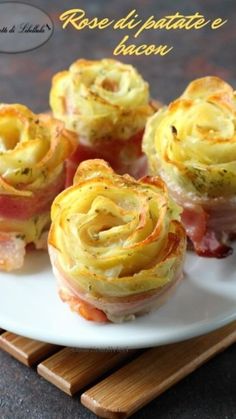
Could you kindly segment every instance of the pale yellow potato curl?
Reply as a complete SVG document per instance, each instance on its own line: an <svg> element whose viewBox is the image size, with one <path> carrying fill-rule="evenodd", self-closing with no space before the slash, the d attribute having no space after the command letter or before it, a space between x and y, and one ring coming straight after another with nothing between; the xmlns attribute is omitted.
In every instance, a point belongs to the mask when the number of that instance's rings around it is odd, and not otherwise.
<svg viewBox="0 0 236 419"><path fill-rule="evenodd" d="M148 120L144 136L143 149L148 158L150 170L154 174L160 174L172 190L183 190L193 196L211 198L234 196L236 192L236 95L231 86L219 78L215 77L206 77L192 81L180 98L171 103L168 107L163 108Z"/></svg>
<svg viewBox="0 0 236 419"><path fill-rule="evenodd" d="M47 115L36 115L24 105L16 104L7 105L3 104L0 107L0 195L4 194L16 196L26 196L31 197L35 191L44 188L55 180L63 170L65 159L71 154L75 147L75 141L74 134L66 130L63 123Z"/></svg>
<svg viewBox="0 0 236 419"><path fill-rule="evenodd" d="M122 176L115 174L104 160L87 160L79 166L74 181L74 185L58 195L53 204L51 213L52 224L49 236L49 245L56 253L56 266L65 274L66 280L73 288L85 291L94 296L111 297L123 297L161 288L170 282L180 274L185 252L186 241L185 231L179 221L181 209L170 199L164 182L160 178L146 177L138 181L127 175Z"/></svg>
<svg viewBox="0 0 236 419"><path fill-rule="evenodd" d="M75 135L64 128L64 124L48 115L36 115L24 105L16 104L0 104L0 197L1 201L0 208L0 232L13 233L27 243L36 242L41 236L42 232L50 226L50 205L56 194L63 189L65 182L65 159L72 153L76 146Z"/></svg>
<svg viewBox="0 0 236 419"><path fill-rule="evenodd" d="M140 131L144 129L147 118L155 112L150 102L148 83L144 81L142 77L134 67L112 59L104 59L97 61L91 61L80 59L71 65L68 71L64 71L57 74L53 77L52 86L50 94L50 104L55 117L65 122L67 128L72 130L79 134L83 140L89 144L93 144L104 139L109 140L127 140Z"/></svg>

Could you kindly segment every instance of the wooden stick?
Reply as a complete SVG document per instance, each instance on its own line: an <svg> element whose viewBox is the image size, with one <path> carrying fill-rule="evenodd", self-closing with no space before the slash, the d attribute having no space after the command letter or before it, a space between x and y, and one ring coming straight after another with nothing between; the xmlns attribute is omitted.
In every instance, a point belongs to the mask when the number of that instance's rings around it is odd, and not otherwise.
<svg viewBox="0 0 236 419"><path fill-rule="evenodd" d="M147 351L140 356L81 395L81 403L102 418L123 419L129 416L187 375L193 371L217 353L223 350L231 344L236 341L236 322L235 322L219 330L206 335L183 342L156 348Z"/></svg>
<svg viewBox="0 0 236 419"><path fill-rule="evenodd" d="M132 352L131 351L113 352L80 351L68 348L65 348L40 364L38 366L38 373L50 382L66 393L72 395L88 384L94 381L98 377L110 369L119 364L130 356Z"/></svg>
<svg viewBox="0 0 236 419"><path fill-rule="evenodd" d="M14 334L10 332L6 332L0 335L0 349L2 349L27 366L31 366L42 360L53 353L59 348L58 346L30 339L20 336Z"/></svg>

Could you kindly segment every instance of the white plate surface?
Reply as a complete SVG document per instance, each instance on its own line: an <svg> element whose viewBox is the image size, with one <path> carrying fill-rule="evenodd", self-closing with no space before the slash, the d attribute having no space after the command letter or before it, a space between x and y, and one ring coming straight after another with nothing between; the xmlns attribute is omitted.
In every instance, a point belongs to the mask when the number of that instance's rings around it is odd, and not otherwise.
<svg viewBox="0 0 236 419"><path fill-rule="evenodd" d="M70 311L67 305L62 303L57 295L56 283L51 270L47 254L42 252L33 252L27 256L24 270L18 273L0 273L0 327L18 334L43 341L75 347L100 349L137 348L154 346L179 341L209 332L236 319L236 244L234 254L228 258L220 260L200 258L189 252L185 265L185 277L175 293L164 306L157 311L139 318L134 321L121 324L98 324L86 321Z"/></svg>

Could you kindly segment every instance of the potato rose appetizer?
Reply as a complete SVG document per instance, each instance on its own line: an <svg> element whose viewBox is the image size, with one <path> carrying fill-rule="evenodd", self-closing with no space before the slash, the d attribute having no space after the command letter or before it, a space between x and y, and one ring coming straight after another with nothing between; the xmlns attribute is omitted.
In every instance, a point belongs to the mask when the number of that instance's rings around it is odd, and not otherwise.
<svg viewBox="0 0 236 419"><path fill-rule="evenodd" d="M150 118L145 131L143 148L148 157L151 174L159 174L167 184L173 198L184 207L182 218L184 225L197 253L202 256L208 256L223 257L231 253L231 248L226 245L226 238L236 233L236 95L232 88L222 80L216 77L207 77L192 81L180 98L161 110Z"/></svg>
<svg viewBox="0 0 236 419"><path fill-rule="evenodd" d="M163 303L169 292L182 276L182 267L185 253L186 241L185 231L179 221L180 208L170 200L165 184L159 178L145 177L138 181L128 175L123 176L115 174L105 161L96 159L81 163L74 178L74 185L63 192L55 199L51 210L52 223L49 235L49 251L54 273L58 280L61 299L69 303L70 307L88 320L120 322L126 320L133 319L136 315L148 312Z"/></svg>
<svg viewBox="0 0 236 419"><path fill-rule="evenodd" d="M102 158L109 162L115 171L121 174L128 173L136 177L140 177L146 173L146 160L141 148L142 137L147 118L157 109L158 104L150 101L148 85L134 67L111 59L105 59L98 61L89 61L80 59L70 66L69 71L60 72L54 76L50 96L50 104L55 117L65 122L67 128L74 131L78 134L80 144L71 161L70 170L72 179L79 162L92 158Z"/></svg>
<svg viewBox="0 0 236 419"><path fill-rule="evenodd" d="M47 241L45 236L50 224L50 206L55 197L64 187L65 182L64 161L73 151L75 147L74 135L65 130L62 123L44 115L34 115L27 107L18 104L12 105L1 104L0 109L0 269L8 271L22 267L24 259L26 245L32 243L37 248L45 247Z"/></svg>

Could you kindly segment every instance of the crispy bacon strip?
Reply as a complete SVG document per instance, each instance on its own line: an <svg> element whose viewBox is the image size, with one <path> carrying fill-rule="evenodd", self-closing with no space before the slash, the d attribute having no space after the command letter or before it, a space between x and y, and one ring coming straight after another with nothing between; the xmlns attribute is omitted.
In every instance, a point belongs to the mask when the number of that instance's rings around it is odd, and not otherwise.
<svg viewBox="0 0 236 419"><path fill-rule="evenodd" d="M157 290L153 290L126 297L118 297L96 298L80 289L79 287L73 287L67 275L58 264L56 251L50 246L49 247L50 256L53 263L53 271L59 282L59 295L63 302L68 303L72 311L76 312L87 320L89 320L103 323L111 321L112 322L119 323L150 311L159 307L164 304L167 299L171 296L183 275L182 271L183 265L181 264L175 274L175 276L171 281L161 288Z"/></svg>
<svg viewBox="0 0 236 419"><path fill-rule="evenodd" d="M128 173L138 179L146 175L147 173L147 161L146 156L142 153L141 144L142 144L143 130L126 141L119 140L111 142L107 140L103 140L103 142L92 146L80 142L76 150L73 154L67 161L67 171L66 186L70 186L73 182L73 179L78 166L82 161L92 159L102 159L106 160L117 173L122 174Z"/></svg>
<svg viewBox="0 0 236 419"><path fill-rule="evenodd" d="M0 216L8 219L15 218L23 220L27 220L33 216L38 215L46 211L49 211L52 202L55 196L59 194L64 188L65 182L65 175L63 171L53 182L40 190L34 192L32 197L28 197L5 195L0 195Z"/></svg>
<svg viewBox="0 0 236 419"><path fill-rule="evenodd" d="M217 213L215 222L209 211L209 214L206 213L201 206L196 204L197 205L186 205L182 214L182 221L186 229L187 235L193 244L196 253L200 256L222 258L229 256L232 252L232 248L223 242L223 235L221 231L222 225L224 223L227 216L227 210L225 216L221 219ZM217 224L217 220L222 222ZM224 226L223 231L225 231Z"/></svg>

